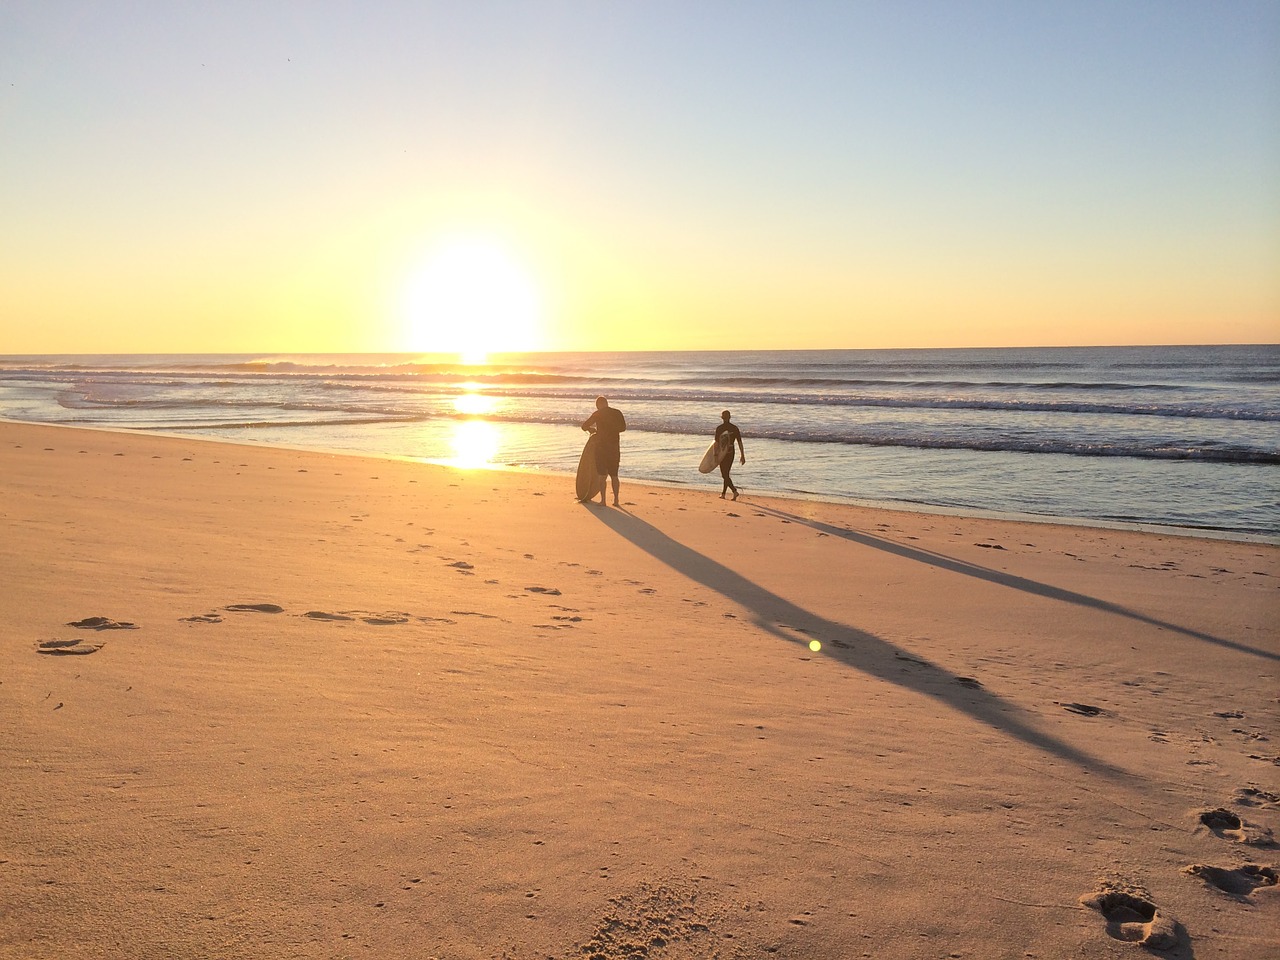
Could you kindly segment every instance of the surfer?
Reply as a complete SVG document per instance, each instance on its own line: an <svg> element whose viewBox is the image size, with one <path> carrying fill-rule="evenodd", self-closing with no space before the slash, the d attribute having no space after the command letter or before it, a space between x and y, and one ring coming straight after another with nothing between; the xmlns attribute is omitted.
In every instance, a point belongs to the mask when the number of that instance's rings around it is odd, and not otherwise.
<svg viewBox="0 0 1280 960"><path fill-rule="evenodd" d="M610 407L606 398L602 396L595 399L596 411L581 424L581 428L596 435L595 455L597 471L601 479L600 490L600 503L605 504L605 477L612 478L613 505L618 507L620 451L620 433L627 429L624 416L619 410Z"/></svg>
<svg viewBox="0 0 1280 960"><path fill-rule="evenodd" d="M745 454L741 433L738 427L730 422L730 410L725 410L721 412L722 422L715 430L715 440L718 448L724 448L719 462L719 466L723 482L721 497L723 499L727 491L732 490L732 500L738 499L739 490L731 480L730 473L733 463L735 441L741 456L741 463L745 466Z"/></svg>

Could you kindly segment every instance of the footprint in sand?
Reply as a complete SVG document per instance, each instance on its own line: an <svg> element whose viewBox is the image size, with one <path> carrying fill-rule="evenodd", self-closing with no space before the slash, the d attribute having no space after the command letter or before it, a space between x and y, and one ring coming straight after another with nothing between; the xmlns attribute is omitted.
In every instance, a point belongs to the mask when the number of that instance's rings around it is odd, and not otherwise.
<svg viewBox="0 0 1280 960"><path fill-rule="evenodd" d="M78 639L56 639L41 641L36 644L36 652L40 654L53 655L86 655L94 653L101 649L104 643L88 641Z"/></svg>
<svg viewBox="0 0 1280 960"><path fill-rule="evenodd" d="M208 613L210 614L198 615L185 618L179 618L179 622L219 623L224 619L215 613Z"/></svg>
<svg viewBox="0 0 1280 960"><path fill-rule="evenodd" d="M1252 786L1238 789L1235 802L1241 805L1252 807L1263 807L1280 806L1280 794L1260 789Z"/></svg>
<svg viewBox="0 0 1280 960"><path fill-rule="evenodd" d="M255 604L235 604L227 605L224 609L228 611L239 612L254 612L275 614L283 612L283 608L279 605L268 603L259 603Z"/></svg>
<svg viewBox="0 0 1280 960"><path fill-rule="evenodd" d="M1064 709L1082 716L1091 717L1103 716L1104 712L1100 707L1086 704L1071 702L1073 703L1059 703Z"/></svg>
<svg viewBox="0 0 1280 960"><path fill-rule="evenodd" d="M894 655L896 659L919 666L931 666L927 661L896 651Z"/></svg>
<svg viewBox="0 0 1280 960"><path fill-rule="evenodd" d="M320 611L312 611L303 615L312 619L330 621L349 621L358 619L367 624L374 625L397 625L407 623L413 618L410 614L402 612L375 612L356 610L348 610L337 613L328 613Z"/></svg>
<svg viewBox="0 0 1280 960"><path fill-rule="evenodd" d="M615 957L643 958L665 953L667 945L674 945L680 956L719 956L725 935L715 930L722 915L709 896L675 883L644 883L632 892L609 898L607 910L590 937L579 949L584 960L603 960Z"/></svg>
<svg viewBox="0 0 1280 960"><path fill-rule="evenodd" d="M1234 813L1223 808L1201 812L1198 820L1218 838L1253 846L1266 847L1274 847L1275 843L1271 830L1247 822Z"/></svg>
<svg viewBox="0 0 1280 960"><path fill-rule="evenodd" d="M1101 913L1106 923L1105 929L1108 936L1119 941L1138 944L1155 950L1168 950L1177 945L1180 939L1180 925L1174 920L1161 914L1147 891L1136 885L1104 881L1098 891L1080 899L1082 904Z"/></svg>
<svg viewBox="0 0 1280 960"><path fill-rule="evenodd" d="M529 586L524 589L528 592L542 594L550 596L557 596L561 595L561 591L559 589L540 586Z"/></svg>
<svg viewBox="0 0 1280 960"><path fill-rule="evenodd" d="M102 630L119 629L138 629L137 625L131 622L118 622L102 616L95 616L78 621L66 623L66 625L82 629Z"/></svg>
<svg viewBox="0 0 1280 960"><path fill-rule="evenodd" d="M1247 900L1257 888L1277 885L1277 874L1275 868L1252 864L1245 864L1235 868L1219 867L1201 864L1193 864L1182 869L1185 874L1197 876L1210 886L1238 899Z"/></svg>
<svg viewBox="0 0 1280 960"><path fill-rule="evenodd" d="M392 613L372 614L361 618L364 623L372 625L395 625L407 623L412 619L408 613Z"/></svg>

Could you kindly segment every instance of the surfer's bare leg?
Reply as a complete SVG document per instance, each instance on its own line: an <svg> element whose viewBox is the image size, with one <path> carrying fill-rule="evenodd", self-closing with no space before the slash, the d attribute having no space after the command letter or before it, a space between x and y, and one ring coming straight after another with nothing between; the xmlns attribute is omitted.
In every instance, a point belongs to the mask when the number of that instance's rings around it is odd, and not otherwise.
<svg viewBox="0 0 1280 960"><path fill-rule="evenodd" d="M606 494L608 475L603 473L599 475L600 497L600 502L602 505L606 505Z"/></svg>
<svg viewBox="0 0 1280 960"><path fill-rule="evenodd" d="M612 483L613 499L613 506L619 506L619 478L617 474L611 476Z"/></svg>
<svg viewBox="0 0 1280 960"><path fill-rule="evenodd" d="M730 473L732 462L732 457L731 455L719 464L723 482L721 497L723 499L729 490L733 490L734 495L733 499L737 499L738 492L730 477Z"/></svg>

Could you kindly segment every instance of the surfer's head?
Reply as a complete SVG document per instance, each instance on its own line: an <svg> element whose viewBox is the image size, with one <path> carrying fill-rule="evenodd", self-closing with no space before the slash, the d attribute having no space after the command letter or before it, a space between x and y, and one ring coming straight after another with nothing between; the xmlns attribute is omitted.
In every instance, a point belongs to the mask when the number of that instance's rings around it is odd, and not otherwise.
<svg viewBox="0 0 1280 960"><path fill-rule="evenodd" d="M608 402L606 398L602 396L598 396L595 401L596 410L605 410L608 406Z"/></svg>
<svg viewBox="0 0 1280 960"><path fill-rule="evenodd" d="M722 420L727 423L730 419L730 410L724 410L721 414Z"/></svg>

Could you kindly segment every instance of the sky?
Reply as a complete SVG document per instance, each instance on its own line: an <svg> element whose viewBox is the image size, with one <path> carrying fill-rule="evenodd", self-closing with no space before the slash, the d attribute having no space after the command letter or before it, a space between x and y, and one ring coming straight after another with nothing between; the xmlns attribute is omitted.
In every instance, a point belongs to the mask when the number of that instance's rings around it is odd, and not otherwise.
<svg viewBox="0 0 1280 960"><path fill-rule="evenodd" d="M98 2L0 0L0 353L321 352L844 348L1278 342L1280 338L1280 4L1272 0L931 0L732 0L591 0Z"/></svg>

